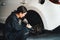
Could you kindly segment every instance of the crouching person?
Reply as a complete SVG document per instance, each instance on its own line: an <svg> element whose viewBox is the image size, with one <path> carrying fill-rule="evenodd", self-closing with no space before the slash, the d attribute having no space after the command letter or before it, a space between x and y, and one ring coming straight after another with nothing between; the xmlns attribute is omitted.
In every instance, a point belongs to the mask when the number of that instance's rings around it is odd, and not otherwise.
<svg viewBox="0 0 60 40"><path fill-rule="evenodd" d="M5 25L6 29L5 30L5 36L6 40L26 40L26 33L27 35L26 30L28 31L28 29L27 28L31 28L29 27L28 27L29 25L24 24L22 21L22 20L25 16L27 13L27 9L23 6L21 6L16 9L18 10L16 10L10 14L6 20ZM26 29L26 25L27 27Z"/></svg>

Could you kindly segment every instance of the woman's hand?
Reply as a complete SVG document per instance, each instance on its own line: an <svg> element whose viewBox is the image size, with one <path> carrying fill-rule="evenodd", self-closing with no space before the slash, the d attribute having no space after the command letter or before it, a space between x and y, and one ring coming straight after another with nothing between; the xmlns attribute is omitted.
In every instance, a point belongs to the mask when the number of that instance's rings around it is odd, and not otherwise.
<svg viewBox="0 0 60 40"><path fill-rule="evenodd" d="M31 28L33 27L29 24L27 24L26 26L27 28Z"/></svg>

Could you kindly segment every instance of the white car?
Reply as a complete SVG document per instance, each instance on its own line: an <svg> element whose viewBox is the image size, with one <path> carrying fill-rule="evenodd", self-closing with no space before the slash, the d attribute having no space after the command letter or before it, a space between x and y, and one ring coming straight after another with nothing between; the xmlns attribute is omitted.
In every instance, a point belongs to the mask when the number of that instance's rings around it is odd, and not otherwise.
<svg viewBox="0 0 60 40"><path fill-rule="evenodd" d="M3 24L8 16L9 15L11 15L9 14L17 8L17 7L23 5L24 6L28 9L28 13L29 17L28 15L27 19L32 26L36 26L34 25L38 24L44 28L46 30L50 30L51 31L58 27L59 25L60 27L60 4L56 4L51 2L52 1L46 0L45 0L44 4L39 2L41 1L39 0L2 0L4 1L1 0L0 3L0 22L3 22ZM30 18L32 19L29 19Z"/></svg>

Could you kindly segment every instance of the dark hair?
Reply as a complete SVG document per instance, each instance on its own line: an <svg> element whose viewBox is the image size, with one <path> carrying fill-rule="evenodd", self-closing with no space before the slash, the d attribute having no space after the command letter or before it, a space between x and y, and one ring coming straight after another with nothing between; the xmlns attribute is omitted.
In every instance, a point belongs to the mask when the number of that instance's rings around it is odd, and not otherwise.
<svg viewBox="0 0 60 40"><path fill-rule="evenodd" d="M22 12L23 13L27 12L27 11L26 7L22 6L19 6L16 11L18 13Z"/></svg>

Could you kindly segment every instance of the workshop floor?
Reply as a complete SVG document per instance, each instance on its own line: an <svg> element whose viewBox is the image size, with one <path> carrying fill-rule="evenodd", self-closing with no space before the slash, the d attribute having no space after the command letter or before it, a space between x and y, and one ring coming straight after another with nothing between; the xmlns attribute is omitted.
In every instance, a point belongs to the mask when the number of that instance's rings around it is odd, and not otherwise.
<svg viewBox="0 0 60 40"><path fill-rule="evenodd" d="M43 34L36 36L32 36L26 39L29 40L60 40L60 34Z"/></svg>

